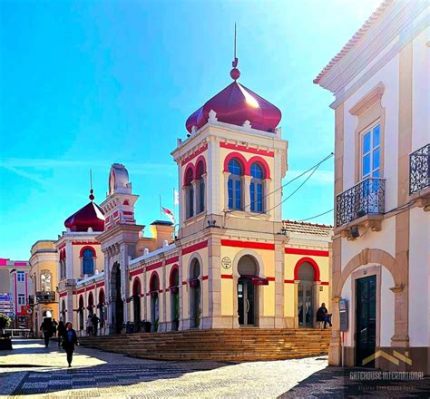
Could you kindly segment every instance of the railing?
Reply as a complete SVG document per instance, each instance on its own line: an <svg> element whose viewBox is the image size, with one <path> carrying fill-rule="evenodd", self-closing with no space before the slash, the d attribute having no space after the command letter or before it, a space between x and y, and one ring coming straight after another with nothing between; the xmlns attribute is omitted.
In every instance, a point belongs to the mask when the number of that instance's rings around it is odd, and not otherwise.
<svg viewBox="0 0 430 399"><path fill-rule="evenodd" d="M356 219L366 215L374 215L383 214L385 210L385 179L377 178L367 178L356 185L340 194L336 198L336 227L346 224Z"/></svg>
<svg viewBox="0 0 430 399"><path fill-rule="evenodd" d="M430 144L428 144L410 154L409 159L409 194L411 195L425 188L430 186Z"/></svg>
<svg viewBox="0 0 430 399"><path fill-rule="evenodd" d="M8 328L3 330L4 332L4 334L10 334L12 338L13 337L20 337L29 338L30 336L30 329L12 329Z"/></svg>
<svg viewBox="0 0 430 399"><path fill-rule="evenodd" d="M36 297L37 303L44 303L55 302L55 291L39 291L37 292L36 293Z"/></svg>

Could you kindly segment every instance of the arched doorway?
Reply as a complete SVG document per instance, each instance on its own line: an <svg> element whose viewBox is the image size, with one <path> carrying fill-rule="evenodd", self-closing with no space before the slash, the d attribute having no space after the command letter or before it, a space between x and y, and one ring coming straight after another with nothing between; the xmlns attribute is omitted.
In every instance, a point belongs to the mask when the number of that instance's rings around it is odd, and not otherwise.
<svg viewBox="0 0 430 399"><path fill-rule="evenodd" d="M257 303L257 286L253 283L256 277L258 279L258 264L255 258L250 255L244 255L239 259L238 266L239 279L237 288L238 302L239 325L244 326L249 326L256 325L258 304Z"/></svg>
<svg viewBox="0 0 430 399"><path fill-rule="evenodd" d="M121 296L121 271L120 266L116 261L112 268L111 279L111 284L112 306L112 324L114 328L115 333L121 333L123 326L123 302Z"/></svg>
<svg viewBox="0 0 430 399"><path fill-rule="evenodd" d="M82 294L79 299L78 316L79 314L79 330L84 330L84 302Z"/></svg>
<svg viewBox="0 0 430 399"><path fill-rule="evenodd" d="M88 297L88 309L89 315L93 315L94 309L94 299L93 294L91 291Z"/></svg>
<svg viewBox="0 0 430 399"><path fill-rule="evenodd" d="M314 306L315 300L314 289L315 273L314 266L310 262L304 261L298 267L298 271L297 269L295 279L299 280L298 289L297 305L298 307L298 323L299 327L308 328L312 328L314 325L314 319L315 311Z"/></svg>
<svg viewBox="0 0 430 399"><path fill-rule="evenodd" d="M104 327L105 317L105 294L103 289L101 289L99 293L98 309L99 309L100 328L102 328Z"/></svg>
<svg viewBox="0 0 430 399"><path fill-rule="evenodd" d="M173 267L171 271L169 280L170 284L171 308L171 315L172 325L171 329L174 331L177 331L179 327L179 272L177 267Z"/></svg>
<svg viewBox="0 0 430 399"><path fill-rule="evenodd" d="M201 290L200 279L199 279L201 271L199 260L195 259L191 262L190 275L190 328L199 328L201 319L201 310L200 306L201 302Z"/></svg>
<svg viewBox="0 0 430 399"><path fill-rule="evenodd" d="M133 284L133 298L132 296L133 304L133 313L134 327L134 331L140 331L141 311L141 287L140 278L136 277Z"/></svg>
<svg viewBox="0 0 430 399"><path fill-rule="evenodd" d="M158 274L154 271L150 280L150 288L151 296L150 294L151 300L150 299L151 321L152 325L151 328L152 332L158 332L159 314L159 294L160 284Z"/></svg>

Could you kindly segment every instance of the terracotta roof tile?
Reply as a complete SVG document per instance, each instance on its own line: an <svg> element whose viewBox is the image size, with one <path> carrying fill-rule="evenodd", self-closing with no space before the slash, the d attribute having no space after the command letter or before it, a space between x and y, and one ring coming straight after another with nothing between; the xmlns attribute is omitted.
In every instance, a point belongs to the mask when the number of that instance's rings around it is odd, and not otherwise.
<svg viewBox="0 0 430 399"><path fill-rule="evenodd" d="M322 224L313 223L305 222L301 222L289 220L282 220L283 228L288 232L300 233L305 234L313 234L321 236L326 236L326 237L330 236L333 230L333 226Z"/></svg>

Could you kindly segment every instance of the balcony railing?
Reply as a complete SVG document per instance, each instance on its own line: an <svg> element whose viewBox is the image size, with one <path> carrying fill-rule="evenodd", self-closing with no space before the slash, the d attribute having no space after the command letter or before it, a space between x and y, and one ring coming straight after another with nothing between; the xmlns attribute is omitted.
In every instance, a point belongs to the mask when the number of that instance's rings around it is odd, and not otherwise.
<svg viewBox="0 0 430 399"><path fill-rule="evenodd" d="M36 297L37 303L44 303L55 302L55 291L37 291L36 293Z"/></svg>
<svg viewBox="0 0 430 399"><path fill-rule="evenodd" d="M385 179L377 178L366 178L351 188L338 195L336 199L336 227L341 226L361 217L367 215L374 215L383 214L385 210Z"/></svg>
<svg viewBox="0 0 430 399"><path fill-rule="evenodd" d="M409 194L411 195L426 188L430 186L430 144L428 144L410 154L409 163Z"/></svg>

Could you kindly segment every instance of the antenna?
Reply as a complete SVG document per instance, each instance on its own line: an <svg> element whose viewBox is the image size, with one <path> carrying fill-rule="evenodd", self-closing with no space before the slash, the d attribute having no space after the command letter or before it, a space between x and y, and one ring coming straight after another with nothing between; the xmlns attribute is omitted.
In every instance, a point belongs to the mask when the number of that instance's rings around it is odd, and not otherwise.
<svg viewBox="0 0 430 399"><path fill-rule="evenodd" d="M92 202L93 201L95 197L94 198L93 192L93 188L92 173L92 169L90 169L90 193L89 198Z"/></svg>
<svg viewBox="0 0 430 399"><path fill-rule="evenodd" d="M230 73L231 78L236 81L240 76L240 72L237 68L238 64L237 51L237 27L235 22L234 39L234 58L232 62L232 66L233 68Z"/></svg>

